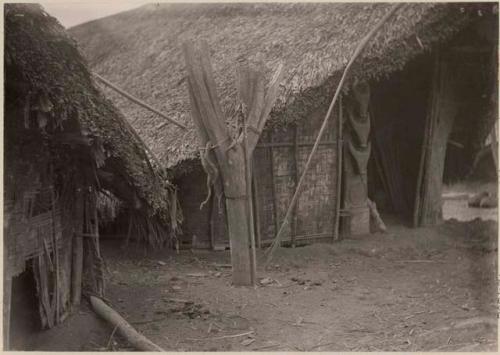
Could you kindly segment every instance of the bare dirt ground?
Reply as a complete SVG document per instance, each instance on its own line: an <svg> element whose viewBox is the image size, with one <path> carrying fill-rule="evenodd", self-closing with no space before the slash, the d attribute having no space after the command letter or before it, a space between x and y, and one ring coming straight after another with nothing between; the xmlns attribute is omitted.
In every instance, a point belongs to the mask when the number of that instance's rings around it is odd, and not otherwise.
<svg viewBox="0 0 500 355"><path fill-rule="evenodd" d="M497 351L497 223L490 221L459 222L455 220L432 228L410 229L400 225L391 225L388 234L378 234L345 240L334 244L316 244L304 247L280 249L268 270L259 267L258 276L261 281L258 287L232 287L228 252L182 251L178 255L170 251L145 251L139 247L121 248L121 243L109 241L101 244L107 263L107 297L111 305L141 332L166 350L175 351L442 351ZM110 338L113 329L92 317L90 310L84 311L78 316L82 320L67 324L63 330L52 330L42 343L32 344L37 349L52 350L62 337L58 334L72 327L82 333L66 341L67 350L128 350L126 343L117 337ZM259 265L263 265L264 255L259 253Z"/></svg>

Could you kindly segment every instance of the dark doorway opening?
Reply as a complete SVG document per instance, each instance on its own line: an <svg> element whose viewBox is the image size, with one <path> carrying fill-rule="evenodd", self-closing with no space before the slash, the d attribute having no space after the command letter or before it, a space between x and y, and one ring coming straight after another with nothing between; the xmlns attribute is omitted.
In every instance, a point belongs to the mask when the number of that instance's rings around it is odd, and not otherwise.
<svg viewBox="0 0 500 355"><path fill-rule="evenodd" d="M34 277L32 269L31 261L25 271L12 279L12 290L10 324L10 350L31 350L31 340L34 334L40 331L41 327L38 306L38 300Z"/></svg>

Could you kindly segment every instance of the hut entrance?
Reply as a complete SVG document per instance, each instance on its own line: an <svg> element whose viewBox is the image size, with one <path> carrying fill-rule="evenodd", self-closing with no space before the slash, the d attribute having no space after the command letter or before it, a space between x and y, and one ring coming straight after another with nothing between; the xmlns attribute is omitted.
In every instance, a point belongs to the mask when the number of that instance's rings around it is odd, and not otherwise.
<svg viewBox="0 0 500 355"><path fill-rule="evenodd" d="M475 162L489 136L491 165L496 162L495 148L497 139L494 128L497 115L496 64L496 45L485 43L478 39L465 38L459 35L453 42L430 55L419 58L408 64L402 72L394 74L390 79L373 85L372 102L372 138L375 143L375 149L370 163L369 193L382 212L395 214L406 223L416 226L437 224L443 217L443 183L453 183L462 182L473 173Z"/></svg>
<svg viewBox="0 0 500 355"><path fill-rule="evenodd" d="M41 326L38 308L38 299L32 267L30 261L29 265L24 272L12 278L11 304L10 319L10 348L13 350L28 350L30 347L29 341L34 333L38 332Z"/></svg>
<svg viewBox="0 0 500 355"><path fill-rule="evenodd" d="M401 222L410 223L413 215L413 203L415 199L422 144L424 140L424 133L432 74L432 59L427 56L410 62L403 71L393 74L388 80L384 80L372 85L371 107L372 113L372 156L369 163L368 172L368 186L369 196L375 201L380 212L385 215L388 222L395 218Z"/></svg>

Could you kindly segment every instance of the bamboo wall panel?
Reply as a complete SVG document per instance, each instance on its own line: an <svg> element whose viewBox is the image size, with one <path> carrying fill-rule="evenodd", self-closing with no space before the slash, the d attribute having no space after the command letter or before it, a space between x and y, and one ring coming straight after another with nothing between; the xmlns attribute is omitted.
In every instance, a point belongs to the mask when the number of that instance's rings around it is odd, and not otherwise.
<svg viewBox="0 0 500 355"><path fill-rule="evenodd" d="M307 173L303 191L299 198L296 211L297 215L297 236L330 235L333 233L333 218L336 206L337 191L336 193L337 183L336 165L337 159L337 148L335 144L319 146L312 163L311 167ZM301 122L298 126L298 136L302 142L310 142L312 146L302 146L298 147L297 162L299 176L303 173L303 169L310 153L325 113L323 109L312 113L308 121ZM335 141L337 133L337 110L330 119L328 129L322 138L321 142L330 142Z"/></svg>
<svg viewBox="0 0 500 355"><path fill-rule="evenodd" d="M275 205L278 223L280 226L283 221L287 209L291 201L295 188L295 169L294 152L293 148L283 147L273 148L273 169L275 189ZM290 241L292 233L292 223L287 223L283 232L284 237L281 239L284 241ZM271 236L272 239L275 236Z"/></svg>
<svg viewBox="0 0 500 355"><path fill-rule="evenodd" d="M320 146L317 151L313 161L313 167L307 173L304 184L304 188L298 201L297 210L297 235L303 235L329 234L333 232L333 218L337 195L336 191L336 178L335 174L336 164L336 146ZM306 147L300 147L298 155L299 158L298 165L299 174L302 174L308 156L312 148Z"/></svg>
<svg viewBox="0 0 500 355"><path fill-rule="evenodd" d="M256 149L254 152L254 164L253 162L255 180L257 195L253 197L255 202L258 206L256 210L258 214L259 225L255 227L259 229L262 242L269 241L275 234L277 232L276 225L274 202L274 192L272 168L273 168L271 160L272 156L271 149L266 148L264 149Z"/></svg>
<svg viewBox="0 0 500 355"><path fill-rule="evenodd" d="M254 154L254 164L256 183L259 187L259 194L254 198L259 207L259 229L263 244L274 239L277 229L281 223L288 207L296 187L296 183L302 172L327 109L319 109L311 114L309 120L271 131L268 135L262 137ZM293 218L285 228L283 241L288 242L292 241L292 236L298 240L313 239L320 237L332 237L337 195L337 174L336 170L337 154L336 136L337 132L337 114L330 118L328 131L322 138L322 142L315 155L310 169L307 173L302 193L298 200Z"/></svg>
<svg viewBox="0 0 500 355"><path fill-rule="evenodd" d="M53 235L55 234L58 247L60 247L62 238L61 227L61 215L59 206L54 212L50 210L44 212L30 217L27 205L32 204L36 196L35 193L28 192L23 198L13 202L7 203L6 206L11 206L6 214L7 223L7 227L4 244L6 249L4 265L6 268L7 275L16 276L25 270L25 261L53 249Z"/></svg>

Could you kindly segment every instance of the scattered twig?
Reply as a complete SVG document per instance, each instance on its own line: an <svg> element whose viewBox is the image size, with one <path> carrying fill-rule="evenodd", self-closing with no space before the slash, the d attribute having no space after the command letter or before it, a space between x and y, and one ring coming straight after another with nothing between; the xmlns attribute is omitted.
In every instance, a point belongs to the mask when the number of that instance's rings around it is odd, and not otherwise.
<svg viewBox="0 0 500 355"><path fill-rule="evenodd" d="M161 318L153 319L141 321L136 321L132 322L131 320L130 324L137 325L141 325L150 323L159 322L168 319L168 317L163 317Z"/></svg>
<svg viewBox="0 0 500 355"><path fill-rule="evenodd" d="M252 351L261 350L277 347L279 347L283 346L283 345L279 343L275 343L277 344L268 345L257 347L251 349Z"/></svg>
<svg viewBox="0 0 500 355"><path fill-rule="evenodd" d="M178 303L189 303L190 301L182 299L171 298L169 299L165 299L163 300L167 302Z"/></svg>
<svg viewBox="0 0 500 355"><path fill-rule="evenodd" d="M437 260L423 259L419 260L398 260L395 262L404 263L442 263L444 264L445 262Z"/></svg>
<svg viewBox="0 0 500 355"><path fill-rule="evenodd" d="M426 313L428 311L420 311L418 312L417 312L404 318L406 320L407 320L416 316L420 314Z"/></svg>
<svg viewBox="0 0 500 355"><path fill-rule="evenodd" d="M311 351L318 348L329 345L336 344L336 342L329 342L327 343L319 344L312 347L307 350L307 351Z"/></svg>
<svg viewBox="0 0 500 355"><path fill-rule="evenodd" d="M468 342L470 343L465 343L447 344L443 345L433 349L427 350L429 352L433 352L437 351L454 346L470 345L474 345L478 343L472 343Z"/></svg>
<svg viewBox="0 0 500 355"><path fill-rule="evenodd" d="M229 338L234 338L252 334L254 332L253 330L247 332L238 334L222 336L218 337L208 338L186 338L186 340L198 341L213 340L217 340Z"/></svg>
<svg viewBox="0 0 500 355"><path fill-rule="evenodd" d="M112 333L111 333L106 346L106 349L109 349L112 341L112 339L115 333L118 328L118 325L116 325L113 330Z"/></svg>
<svg viewBox="0 0 500 355"><path fill-rule="evenodd" d="M219 268L232 268L232 265L230 264L219 264L215 263L214 266L214 267Z"/></svg>
<svg viewBox="0 0 500 355"><path fill-rule="evenodd" d="M378 319L380 323L384 323L384 322L379 315L375 312L373 312L374 317Z"/></svg>

